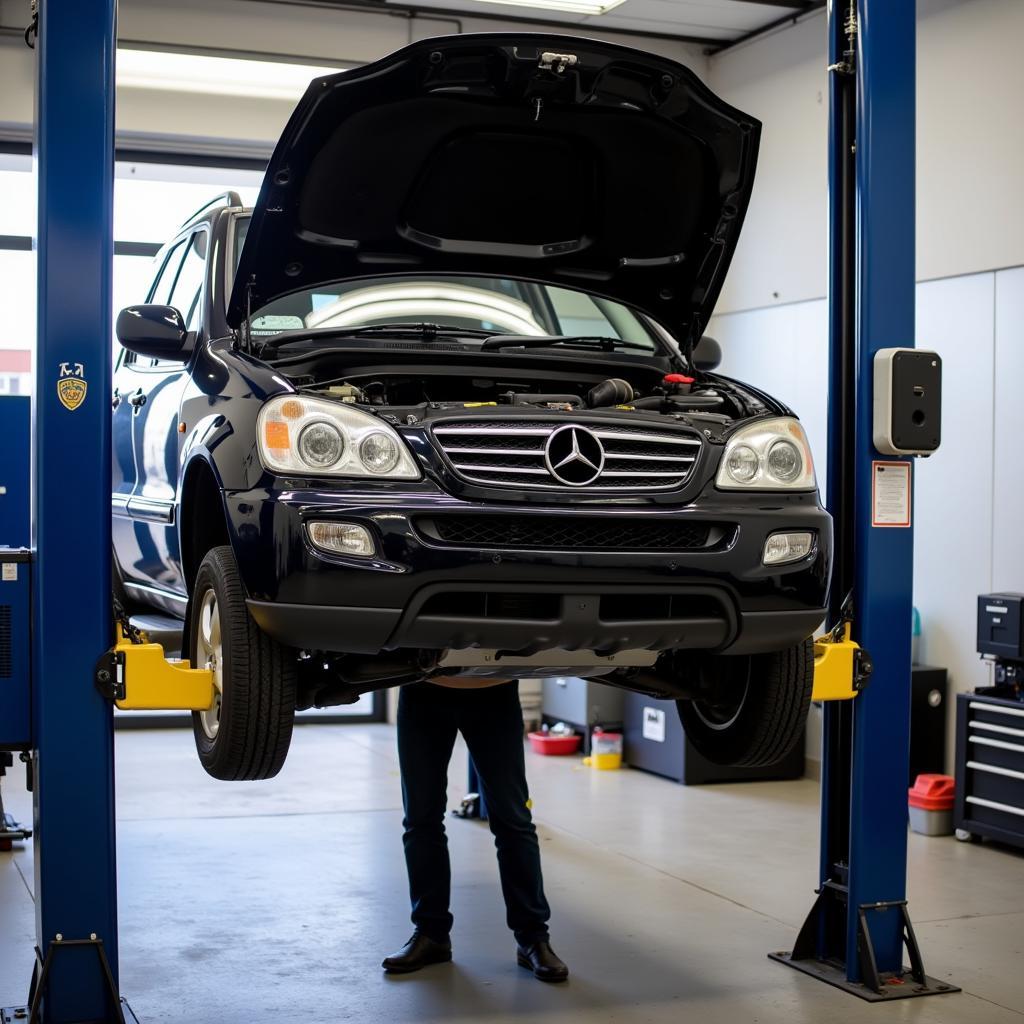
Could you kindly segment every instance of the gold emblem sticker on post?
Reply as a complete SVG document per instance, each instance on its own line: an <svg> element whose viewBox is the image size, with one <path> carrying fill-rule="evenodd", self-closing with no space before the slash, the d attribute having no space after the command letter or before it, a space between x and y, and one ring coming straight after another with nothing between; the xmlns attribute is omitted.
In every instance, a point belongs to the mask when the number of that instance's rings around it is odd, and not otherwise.
<svg viewBox="0 0 1024 1024"><path fill-rule="evenodd" d="M61 362L59 369L59 378L57 382L57 390L60 401L69 411L73 411L83 404L87 391L87 382L84 377L84 364Z"/></svg>

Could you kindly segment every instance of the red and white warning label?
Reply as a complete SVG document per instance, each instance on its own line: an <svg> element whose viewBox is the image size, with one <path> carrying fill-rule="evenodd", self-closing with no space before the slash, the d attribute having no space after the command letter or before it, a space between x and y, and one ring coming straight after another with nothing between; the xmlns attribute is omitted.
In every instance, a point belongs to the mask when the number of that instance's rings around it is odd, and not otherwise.
<svg viewBox="0 0 1024 1024"><path fill-rule="evenodd" d="M912 524L911 503L911 464L906 462L872 461L872 527L909 528Z"/></svg>

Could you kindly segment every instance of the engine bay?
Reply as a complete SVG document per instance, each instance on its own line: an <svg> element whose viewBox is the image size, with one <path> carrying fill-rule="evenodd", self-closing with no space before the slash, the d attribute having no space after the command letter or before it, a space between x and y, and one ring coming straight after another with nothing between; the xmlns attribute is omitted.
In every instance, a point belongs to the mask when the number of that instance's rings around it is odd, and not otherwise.
<svg viewBox="0 0 1024 1024"><path fill-rule="evenodd" d="M521 413L635 413L646 418L668 416L697 426L722 428L756 411L757 398L726 379L708 374L665 373L652 366L620 368L621 376L603 376L599 373L548 369L534 373L496 372L490 367L467 366L454 373L450 364L442 368L434 365L396 366L341 366L336 360L308 358L297 364L276 365L298 391L370 409L395 424L410 425L463 410L483 411L500 408Z"/></svg>

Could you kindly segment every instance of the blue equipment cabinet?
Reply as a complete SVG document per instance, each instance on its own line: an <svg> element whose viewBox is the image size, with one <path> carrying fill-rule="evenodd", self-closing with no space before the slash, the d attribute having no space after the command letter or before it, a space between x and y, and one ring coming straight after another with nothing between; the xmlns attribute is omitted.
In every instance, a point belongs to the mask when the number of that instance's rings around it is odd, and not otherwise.
<svg viewBox="0 0 1024 1024"><path fill-rule="evenodd" d="M30 638L31 590L31 569L30 552L24 548L0 548L0 750L28 750L31 745L31 704L29 643Z"/></svg>
<svg viewBox="0 0 1024 1024"><path fill-rule="evenodd" d="M0 451L0 546L29 548L31 541L30 524L30 448L26 443L5 444ZM0 437L26 439L31 435L30 398L26 396L0 396Z"/></svg>
<svg viewBox="0 0 1024 1024"><path fill-rule="evenodd" d="M0 451L0 750L26 750L31 745L31 690L29 649L31 600L30 519L30 450L28 444L6 444ZM30 431L30 398L26 396L0 397L0 437L28 439Z"/></svg>

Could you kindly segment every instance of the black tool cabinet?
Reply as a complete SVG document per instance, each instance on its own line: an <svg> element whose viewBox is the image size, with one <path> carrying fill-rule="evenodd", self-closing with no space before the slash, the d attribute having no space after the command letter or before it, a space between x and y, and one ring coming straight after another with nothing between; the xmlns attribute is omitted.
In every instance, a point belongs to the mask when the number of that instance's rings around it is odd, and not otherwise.
<svg viewBox="0 0 1024 1024"><path fill-rule="evenodd" d="M977 693L959 693L957 697L956 740L956 798L953 821L959 838L985 837L1024 847L1024 702Z"/></svg>

